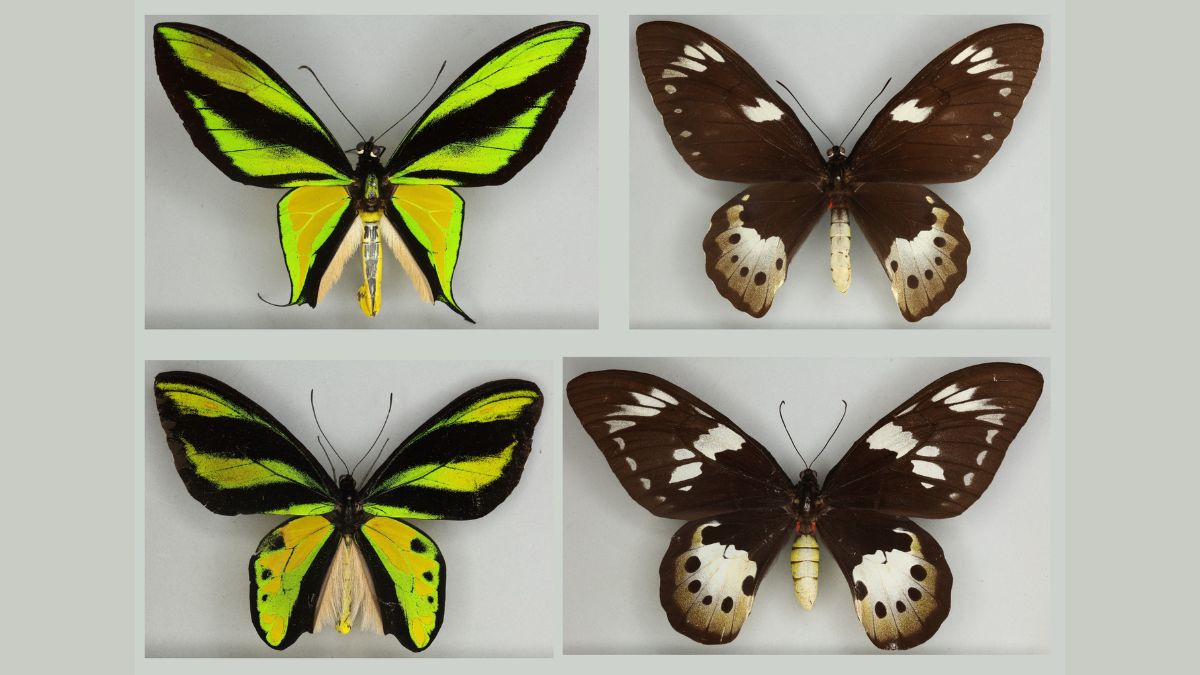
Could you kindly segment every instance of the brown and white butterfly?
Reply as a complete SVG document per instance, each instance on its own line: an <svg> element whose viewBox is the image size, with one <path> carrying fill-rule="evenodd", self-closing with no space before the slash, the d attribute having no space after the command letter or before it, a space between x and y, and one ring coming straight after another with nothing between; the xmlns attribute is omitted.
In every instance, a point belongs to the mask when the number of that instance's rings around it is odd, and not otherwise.
<svg viewBox="0 0 1200 675"><path fill-rule="evenodd" d="M676 150L696 173L711 179L751 184L715 211L703 242L707 273L719 292L738 309L759 318L768 311L795 254L824 212L830 211L830 271L836 288L845 293L851 283L849 217L857 223L889 277L895 300L904 318L914 322L934 313L951 298L965 278L970 247L960 214L923 184L957 182L972 178L987 165L1009 134L1039 67L1043 38L1040 27L1012 23L984 29L959 41L932 60L879 111L849 154L839 144L822 153L790 107L742 57L718 39L687 24L652 21L639 26L636 34L641 70Z"/></svg>
<svg viewBox="0 0 1200 675"><path fill-rule="evenodd" d="M659 568L661 603L674 629L704 645L732 642L751 611L757 589L782 546L793 538L790 558L794 591L801 605L811 609L817 595L820 538L851 588L855 610L870 640L881 649L908 649L931 638L950 612L952 574L938 542L910 518L948 518L967 510L991 483L1011 443L1032 412L1042 392L1042 375L1031 367L1009 363L986 363L951 372L919 391L866 431L820 483L815 472L807 467L794 485L771 454L729 419L682 388L652 374L615 370L590 372L573 379L566 387L570 404L630 497L656 516L688 521L673 536Z"/></svg>

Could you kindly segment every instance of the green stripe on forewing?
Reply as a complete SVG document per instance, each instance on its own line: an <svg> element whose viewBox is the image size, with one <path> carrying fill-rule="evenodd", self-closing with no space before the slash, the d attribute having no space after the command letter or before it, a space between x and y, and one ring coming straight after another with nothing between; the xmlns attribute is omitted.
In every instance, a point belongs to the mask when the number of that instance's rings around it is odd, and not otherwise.
<svg viewBox="0 0 1200 675"><path fill-rule="evenodd" d="M482 175L494 174L502 169L523 146L535 127L537 120L554 92L550 91L539 98L534 105L514 117L490 135L477 140L452 143L422 157L389 178L393 183L402 184L407 182L457 184L457 182L449 179L405 179L406 175L427 171L455 172Z"/></svg>
<svg viewBox="0 0 1200 675"><path fill-rule="evenodd" d="M414 135L428 125L456 111L473 105L497 91L519 85L543 69L557 62L586 29L582 26L571 26L540 35L518 44L481 67L429 112L421 124L408 135Z"/></svg>
<svg viewBox="0 0 1200 675"><path fill-rule="evenodd" d="M188 384L162 381L155 384L158 392L175 406L180 415L195 415L203 417L226 418L257 424L275 433L291 443L291 439L275 425L248 411L222 396L211 390Z"/></svg>
<svg viewBox="0 0 1200 675"><path fill-rule="evenodd" d="M169 26L161 26L157 29L182 64L226 89L243 93L273 112L290 117L334 143L332 138L316 118L288 92L286 87L275 81L264 71L232 50L207 37Z"/></svg>
<svg viewBox="0 0 1200 675"><path fill-rule="evenodd" d="M213 109L198 95L188 92L188 97L220 151L230 159L237 168L252 176L270 176L284 174L334 174L335 178L312 180L308 179L286 183L282 186L305 185L343 185L351 183L350 179L323 161L288 144L266 144L234 126L231 122Z"/></svg>
<svg viewBox="0 0 1200 675"><path fill-rule="evenodd" d="M368 502L363 505L363 511L371 515L402 519L417 519L421 520L430 519L442 519L443 515L416 511L408 508L372 503Z"/></svg>
<svg viewBox="0 0 1200 675"><path fill-rule="evenodd" d="M375 492L382 492L401 487L414 487L455 492L476 492L500 478L511 462L514 451L519 443L515 441L496 454L477 456L466 459L437 464L426 464L412 467L397 473L381 483Z"/></svg>
<svg viewBox="0 0 1200 675"><path fill-rule="evenodd" d="M408 441L405 446L414 444L420 439L438 429L462 424L483 423L518 419L528 407L540 398L540 393L530 390L513 390L494 394L474 402L469 406L431 425Z"/></svg>
<svg viewBox="0 0 1200 675"><path fill-rule="evenodd" d="M297 483L311 488L319 493L324 491L323 487L302 471L282 461L266 459L252 460L242 457L233 457L202 452L194 446L185 438L180 438L187 460L193 467L196 474L218 488L231 490L251 488L278 483Z"/></svg>

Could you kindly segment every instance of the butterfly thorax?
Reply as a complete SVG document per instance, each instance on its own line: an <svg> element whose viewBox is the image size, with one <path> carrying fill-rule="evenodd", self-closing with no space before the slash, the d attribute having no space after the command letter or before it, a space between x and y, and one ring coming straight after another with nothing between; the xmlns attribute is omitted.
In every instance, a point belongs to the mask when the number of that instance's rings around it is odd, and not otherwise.
<svg viewBox="0 0 1200 675"><path fill-rule="evenodd" d="M368 519L361 505L362 500L354 479L351 475L345 474L338 478L336 507L330 517L341 533L351 532Z"/></svg>
<svg viewBox="0 0 1200 675"><path fill-rule="evenodd" d="M826 509L816 474L812 469L806 469L801 474L795 488L795 496L792 503L796 514L796 538L793 543L790 559L795 592L798 602L806 609L811 609L815 602L818 584L819 560L819 547L815 536L818 519Z"/></svg>

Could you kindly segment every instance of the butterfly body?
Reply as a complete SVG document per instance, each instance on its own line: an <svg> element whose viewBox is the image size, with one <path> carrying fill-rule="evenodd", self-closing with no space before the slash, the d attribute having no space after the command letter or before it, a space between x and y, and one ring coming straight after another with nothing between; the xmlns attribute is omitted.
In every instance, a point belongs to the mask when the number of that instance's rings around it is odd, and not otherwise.
<svg viewBox="0 0 1200 675"><path fill-rule="evenodd" d="M914 322L934 313L952 297L965 278L969 245L960 215L923 184L955 182L972 178L991 160L1007 135L1037 72L1043 37L1036 25L1008 24L981 30L946 49L882 107L848 155L839 144L821 155L810 134L787 104L739 54L715 37L681 22L648 22L636 29L641 71L675 149L694 171L709 179L751 184L714 213L703 243L707 274L719 292L736 308L758 318L765 315L786 278L790 262L827 207L831 211L830 270L836 288L844 293L850 286L850 219L855 221L891 281L893 296L904 318Z"/></svg>
<svg viewBox="0 0 1200 675"><path fill-rule="evenodd" d="M989 485L1012 440L1030 415L1043 387L1039 372L1019 364L989 363L954 371L923 388L870 428L820 481L814 469L806 468L794 484L772 455L728 418L682 388L650 374L615 370L584 373L567 384L571 406L626 492L653 515L685 521L674 534L659 567L660 601L673 629L702 644L723 644L735 639L749 615L758 587L778 552L790 541L794 593L802 606L810 609L816 598L821 548L829 552L851 588L856 613L871 642L882 649L906 649L928 641L949 614L952 576L939 543L910 518L951 518L969 507Z"/></svg>
<svg viewBox="0 0 1200 675"><path fill-rule="evenodd" d="M249 185L291 189L277 203L280 241L292 287L287 305L317 305L340 276L345 265L361 247L363 282L358 293L361 310L370 317L379 313L383 249L390 249L424 302L441 301L465 319L472 321L454 300L451 287L461 241L464 204L453 188L504 184L539 153L564 110L584 61L590 28L583 23L557 22L531 28L486 53L448 88L414 125L386 160L374 137L357 145L358 162L354 167L321 119L271 67L239 43L206 28L182 23L162 23L154 28L155 61L161 85L196 147L229 178Z"/></svg>

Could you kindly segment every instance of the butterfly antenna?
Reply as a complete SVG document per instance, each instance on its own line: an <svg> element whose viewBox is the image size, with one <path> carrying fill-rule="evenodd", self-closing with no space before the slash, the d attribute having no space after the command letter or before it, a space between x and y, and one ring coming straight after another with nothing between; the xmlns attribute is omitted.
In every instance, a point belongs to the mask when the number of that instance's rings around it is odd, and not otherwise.
<svg viewBox="0 0 1200 675"><path fill-rule="evenodd" d="M813 460L814 464L828 446L834 436L837 432L845 418L848 409L848 405L846 401L842 400L844 407L843 413L837 425L818 454Z"/></svg>
<svg viewBox="0 0 1200 675"><path fill-rule="evenodd" d="M376 457L368 467L366 473L366 477L370 477L375 469L376 462L381 458L383 449L388 446L391 437L387 437L379 447L379 451Z"/></svg>
<svg viewBox="0 0 1200 675"><path fill-rule="evenodd" d="M387 413L385 419L377 436L368 450L353 467L352 472L356 472L358 467L365 458L371 454L379 440L390 416L390 413L392 409L393 395L389 393L389 403Z"/></svg>
<svg viewBox="0 0 1200 675"><path fill-rule="evenodd" d="M409 115L418 108L421 104L429 95L433 90L439 78L447 64L444 60L429 88L424 96L407 112L398 120L386 129L378 138L380 139L394 128Z"/></svg>
<svg viewBox="0 0 1200 675"><path fill-rule="evenodd" d="M812 123L818 130L829 142L831 146L835 145L829 137L819 126L811 116L807 112L796 96L794 94L787 86L780 81L776 80L777 84L784 88L789 94Z"/></svg>
<svg viewBox="0 0 1200 675"><path fill-rule="evenodd" d="M783 407L786 402L781 400L779 407L779 415L790 442L792 443L794 449L801 459L805 464L806 468L809 468L810 464L805 459L801 452L798 449L792 437L784 419L782 411Z"/></svg>
<svg viewBox="0 0 1200 675"><path fill-rule="evenodd" d="M879 92L871 101L860 116L852 126L843 139L840 145L844 145L845 142L869 109L882 94L890 83L893 78L889 78Z"/></svg>
<svg viewBox="0 0 1200 675"><path fill-rule="evenodd" d="M315 390L310 390L310 404L316 424L321 435L329 445L329 448L343 465L348 475L352 473L345 461L335 448L320 424L315 408ZM320 436L317 441L321 441ZM336 474L336 470L332 473ZM332 461L331 466L332 469Z"/></svg>
<svg viewBox="0 0 1200 675"><path fill-rule="evenodd" d="M361 133L332 97L319 78L313 70L306 65L301 65L298 69L307 70L312 75L326 95L338 111L365 143L366 140Z"/></svg>

